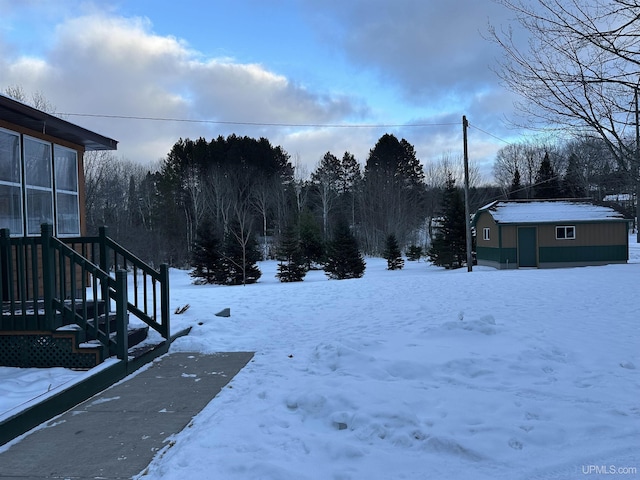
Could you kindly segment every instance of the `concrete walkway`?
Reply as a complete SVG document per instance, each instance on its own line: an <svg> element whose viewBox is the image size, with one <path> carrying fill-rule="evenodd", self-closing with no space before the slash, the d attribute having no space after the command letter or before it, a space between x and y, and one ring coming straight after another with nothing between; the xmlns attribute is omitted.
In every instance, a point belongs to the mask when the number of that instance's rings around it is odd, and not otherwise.
<svg viewBox="0 0 640 480"><path fill-rule="evenodd" d="M254 356L250 351L207 355L192 353L171 353L157 359L148 367L45 424L45 428L36 429L0 455L0 479L32 480L49 479L128 479L145 469L157 452L165 446L168 437L181 431Z"/></svg>

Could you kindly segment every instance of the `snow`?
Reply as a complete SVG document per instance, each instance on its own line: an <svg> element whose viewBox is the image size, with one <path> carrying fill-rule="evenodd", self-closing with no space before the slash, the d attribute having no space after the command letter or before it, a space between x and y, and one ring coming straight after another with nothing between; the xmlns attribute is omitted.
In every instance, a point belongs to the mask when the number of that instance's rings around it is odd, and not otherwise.
<svg viewBox="0 0 640 480"><path fill-rule="evenodd" d="M563 201L534 201L530 202L496 202L482 208L489 211L497 223L526 223L559 222L602 221L620 221L624 219L623 215L610 207L600 206L587 203L582 203Z"/></svg>
<svg viewBox="0 0 640 480"><path fill-rule="evenodd" d="M193 285L186 271L171 270L171 309L190 303L186 313L172 316L173 331L192 325L192 333L175 341L171 351L256 351L255 357L185 430L173 436L140 479L419 479L481 479L635 478L635 475L614 476L610 467L640 470L640 304L636 301L640 266L640 247L630 237L630 264L565 269L500 271L484 267L446 271L422 262L406 262L403 271L387 271L384 259L369 259L363 279L327 280L321 271L310 272L303 283L281 284L275 278L276 262L260 263L263 274L259 284L233 287ZM79 373L53 369L41 371L2 368L0 372L0 413L13 408L62 379ZM227 306L232 314L227 319L213 315Z"/></svg>

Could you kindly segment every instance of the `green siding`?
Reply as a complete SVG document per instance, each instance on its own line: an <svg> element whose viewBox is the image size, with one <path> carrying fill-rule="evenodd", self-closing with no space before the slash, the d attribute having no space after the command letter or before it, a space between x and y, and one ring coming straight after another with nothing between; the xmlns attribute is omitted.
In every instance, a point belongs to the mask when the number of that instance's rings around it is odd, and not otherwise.
<svg viewBox="0 0 640 480"><path fill-rule="evenodd" d="M497 248L485 247L478 246L476 249L476 253L477 259L495 262L500 262L500 257L501 249Z"/></svg>
<svg viewBox="0 0 640 480"><path fill-rule="evenodd" d="M628 249L627 245L608 245L606 246L584 246L562 247L540 247L539 252L539 257L540 263L573 262L605 262L624 261L628 260Z"/></svg>
<svg viewBox="0 0 640 480"><path fill-rule="evenodd" d="M476 251L477 259L500 263L504 264L508 263L514 265L516 264L517 254L517 248L499 248L481 247L477 247Z"/></svg>

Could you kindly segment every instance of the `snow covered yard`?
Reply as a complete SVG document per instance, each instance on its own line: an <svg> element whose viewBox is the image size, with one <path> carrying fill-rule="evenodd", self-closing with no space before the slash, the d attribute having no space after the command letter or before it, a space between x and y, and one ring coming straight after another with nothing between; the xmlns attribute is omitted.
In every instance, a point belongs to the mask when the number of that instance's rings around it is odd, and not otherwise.
<svg viewBox="0 0 640 480"><path fill-rule="evenodd" d="M184 314L172 316L173 330L193 325L191 334L175 341L172 350L209 352L242 350L256 351L255 359L194 420L154 462L142 478L184 479L397 479L640 478L640 307L637 296L640 273L640 251L634 241L629 264L568 269L501 271L477 267L470 275L466 270L446 271L422 263L407 262L403 271L386 271L384 259L369 259L363 279L328 281L322 272L310 272L303 283L281 284L274 278L277 263L263 261L261 282L245 287L194 286L187 272L171 271L171 306L192 305ZM0 368L0 415L56 383L56 379L84 375L57 369L44 371ZM229 306L230 318L215 317L214 313Z"/></svg>

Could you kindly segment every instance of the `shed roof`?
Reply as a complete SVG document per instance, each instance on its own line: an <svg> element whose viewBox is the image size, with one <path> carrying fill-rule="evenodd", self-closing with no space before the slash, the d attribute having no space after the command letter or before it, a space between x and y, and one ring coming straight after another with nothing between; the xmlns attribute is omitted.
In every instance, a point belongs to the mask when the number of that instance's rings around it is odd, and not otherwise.
<svg viewBox="0 0 640 480"><path fill-rule="evenodd" d="M479 209L478 214L484 211L490 213L496 222L505 224L575 222L627 221L623 214L610 207L596 205L590 202L562 200L540 200L538 201L495 201Z"/></svg>
<svg viewBox="0 0 640 480"><path fill-rule="evenodd" d="M78 145L84 146L86 150L117 150L117 141L89 130L10 98L0 94L0 119L35 131L42 132Z"/></svg>

